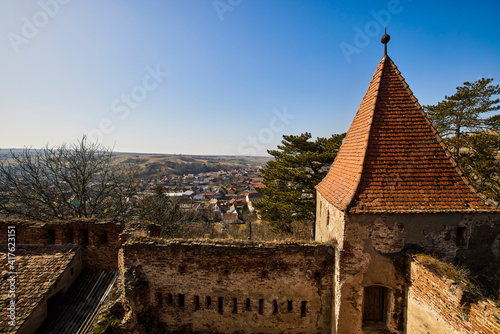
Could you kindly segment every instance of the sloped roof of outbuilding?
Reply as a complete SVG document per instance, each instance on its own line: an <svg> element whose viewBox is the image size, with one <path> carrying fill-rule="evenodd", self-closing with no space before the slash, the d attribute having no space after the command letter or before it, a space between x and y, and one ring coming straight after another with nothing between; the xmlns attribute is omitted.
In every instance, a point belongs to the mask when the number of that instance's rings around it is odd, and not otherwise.
<svg viewBox="0 0 500 334"><path fill-rule="evenodd" d="M329 202L338 209L350 213L427 213L450 212L500 212L469 184L429 120L396 66L389 56L384 55L377 67L370 84L330 171L317 187L317 191Z"/></svg>

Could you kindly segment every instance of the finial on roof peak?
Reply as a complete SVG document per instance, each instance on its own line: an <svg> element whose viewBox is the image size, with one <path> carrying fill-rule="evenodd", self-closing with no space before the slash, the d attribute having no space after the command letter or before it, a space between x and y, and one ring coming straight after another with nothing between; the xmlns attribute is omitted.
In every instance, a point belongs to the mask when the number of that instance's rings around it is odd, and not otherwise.
<svg viewBox="0 0 500 334"><path fill-rule="evenodd" d="M387 56L387 43L389 42L390 38L391 37L387 34L386 27L385 30L384 34L381 39L381 43L385 44L384 45L384 56Z"/></svg>

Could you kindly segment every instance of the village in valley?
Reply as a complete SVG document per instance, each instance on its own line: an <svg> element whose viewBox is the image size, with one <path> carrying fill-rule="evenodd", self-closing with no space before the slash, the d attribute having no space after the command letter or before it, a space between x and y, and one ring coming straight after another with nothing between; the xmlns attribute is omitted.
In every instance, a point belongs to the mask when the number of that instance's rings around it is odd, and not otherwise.
<svg viewBox="0 0 500 334"><path fill-rule="evenodd" d="M258 168L226 170L186 175L156 178L149 180L144 191L137 193L139 199L149 196L154 196L154 191L157 186L163 187L165 195L178 204L183 211L194 211L203 214L205 218L215 225L223 233L227 228L226 224L242 224L246 222L241 212L253 213L255 209L253 204L263 196L256 190L263 187L263 177Z"/></svg>
<svg viewBox="0 0 500 334"><path fill-rule="evenodd" d="M263 196L258 190L264 187L262 170L273 157L253 156L212 156L115 153L113 161L120 168L133 168L137 170L136 180L130 196L127 200L130 206L123 216L130 221L151 220L151 216L143 217L138 209L145 200L153 198L159 191L171 207L177 207L179 215L183 221L179 226L180 232L169 237L225 238L248 239L273 239L274 235L270 232L266 223L262 221L260 215L254 206ZM157 219L156 224L168 224L163 217Z"/></svg>

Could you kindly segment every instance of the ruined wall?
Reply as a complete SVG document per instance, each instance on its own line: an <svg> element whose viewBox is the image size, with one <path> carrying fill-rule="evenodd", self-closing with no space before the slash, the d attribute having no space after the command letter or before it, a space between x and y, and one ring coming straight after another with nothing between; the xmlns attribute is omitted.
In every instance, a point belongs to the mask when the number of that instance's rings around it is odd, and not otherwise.
<svg viewBox="0 0 500 334"><path fill-rule="evenodd" d="M30 245L59 245L68 244L81 245L83 249L83 264L85 268L111 270L117 268L118 255L118 251L124 241L119 237L123 230L123 224L113 221L98 221L94 219L81 219L83 220L60 221L47 223L17 220L4 220L0 221L0 244L7 239L7 226L16 226L16 243Z"/></svg>
<svg viewBox="0 0 500 334"><path fill-rule="evenodd" d="M197 242L172 242L165 244L130 243L123 247L119 271L123 273L121 285L125 287L123 301L126 311L140 318L142 314L154 314L167 331L178 331L210 333L231 333L235 332L256 333L331 333L334 257L334 248L324 245L270 244L246 243L228 244ZM141 319L136 319L139 324Z"/></svg>
<svg viewBox="0 0 500 334"><path fill-rule="evenodd" d="M500 309L492 302L488 300L473 301L469 291L458 282L448 277L435 274L412 256L410 264L410 278L411 282L408 293L407 326L407 333L414 334L441 333L445 334L464 333L500 333Z"/></svg>
<svg viewBox="0 0 500 334"><path fill-rule="evenodd" d="M405 287L405 251L409 249L418 249L435 254L439 258L475 269L477 274L486 278L481 281L493 291L498 291L499 263L499 250L500 230L498 223L499 215L491 214L410 214L346 215L344 225L344 238L343 247L340 251L340 277L338 285L340 290L339 332L348 331L354 333L370 332L373 328L384 327L398 333L404 331ZM373 286L384 287L385 299L383 307L384 318L374 324L364 319L365 307L365 289ZM352 324L358 331L349 331Z"/></svg>

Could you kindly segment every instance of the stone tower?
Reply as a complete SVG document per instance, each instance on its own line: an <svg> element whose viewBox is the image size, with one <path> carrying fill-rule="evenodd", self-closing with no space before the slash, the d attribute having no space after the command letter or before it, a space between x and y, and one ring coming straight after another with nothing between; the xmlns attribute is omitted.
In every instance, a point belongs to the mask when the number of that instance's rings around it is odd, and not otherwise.
<svg viewBox="0 0 500 334"><path fill-rule="evenodd" d="M499 258L492 249L480 263L476 263L477 250L488 228L500 221L499 210L469 184L434 128L391 58L385 53L377 68L335 160L328 174L317 187L316 241L335 243L338 255L335 275L334 332L343 333L374 333L401 332L405 331L406 307L405 252L409 249L417 249L434 254L446 260L484 269L487 265L491 277L498 276ZM495 234L489 242L494 243L499 237ZM389 39L386 34L382 40L385 45Z"/></svg>

